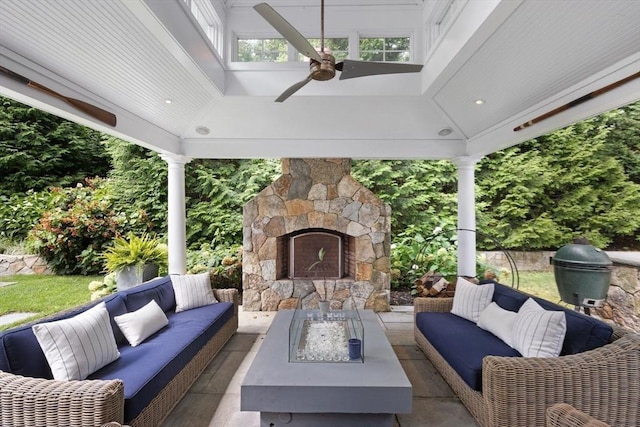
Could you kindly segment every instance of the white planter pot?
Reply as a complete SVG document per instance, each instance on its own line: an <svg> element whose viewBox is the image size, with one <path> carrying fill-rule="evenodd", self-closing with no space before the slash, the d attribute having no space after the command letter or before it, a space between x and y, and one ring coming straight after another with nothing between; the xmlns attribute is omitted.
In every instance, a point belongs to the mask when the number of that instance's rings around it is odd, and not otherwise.
<svg viewBox="0 0 640 427"><path fill-rule="evenodd" d="M158 276L159 266L155 264L150 264L142 266L128 266L117 272L116 276L117 290L119 291L131 288Z"/></svg>

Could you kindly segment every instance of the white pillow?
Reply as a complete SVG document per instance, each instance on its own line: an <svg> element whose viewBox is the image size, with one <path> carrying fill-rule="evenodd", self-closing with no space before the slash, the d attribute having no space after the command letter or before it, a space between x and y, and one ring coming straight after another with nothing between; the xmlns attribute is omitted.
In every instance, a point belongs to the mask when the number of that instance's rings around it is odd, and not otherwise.
<svg viewBox="0 0 640 427"><path fill-rule="evenodd" d="M492 283L481 285L477 285L470 282L459 276L457 280L451 313L471 321L477 323L481 312L491 303L494 290L494 284Z"/></svg>
<svg viewBox="0 0 640 427"><path fill-rule="evenodd" d="M92 373L120 357L105 303L101 302L95 306L71 318L34 325L32 329L51 369L54 379L59 380L82 380Z"/></svg>
<svg viewBox="0 0 640 427"><path fill-rule="evenodd" d="M133 348L143 342L148 337L164 327L168 324L168 320L165 314L153 298L150 302L138 310L114 317L116 323Z"/></svg>
<svg viewBox="0 0 640 427"><path fill-rule="evenodd" d="M491 302L481 313L477 325L481 328L490 332L499 338L512 348L513 346L513 327L518 313L501 308L496 302Z"/></svg>
<svg viewBox="0 0 640 427"><path fill-rule="evenodd" d="M210 283L210 278L209 273L201 273L203 274L185 275L172 275L171 278L175 296L176 304L176 308L175 312L185 311L194 308L211 304L218 302L213 293Z"/></svg>
<svg viewBox="0 0 640 427"><path fill-rule="evenodd" d="M565 313L561 311L547 311L538 304L530 297L519 310L514 324L513 335L514 348L526 357L554 357L559 355L561 351L566 331L566 320Z"/></svg>

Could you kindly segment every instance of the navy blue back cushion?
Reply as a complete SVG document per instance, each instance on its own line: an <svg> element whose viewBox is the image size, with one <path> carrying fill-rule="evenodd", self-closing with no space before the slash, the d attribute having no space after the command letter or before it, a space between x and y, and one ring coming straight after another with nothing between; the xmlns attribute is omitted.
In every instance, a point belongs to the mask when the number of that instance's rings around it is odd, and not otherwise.
<svg viewBox="0 0 640 427"><path fill-rule="evenodd" d="M150 281L144 284L120 292L125 299L126 306L129 312L135 311L148 304L153 298L165 312L175 311L175 296L170 276L164 276Z"/></svg>
<svg viewBox="0 0 640 427"><path fill-rule="evenodd" d="M558 305L543 299L531 297L546 310L559 311L564 311L567 323L567 329L561 355L567 355L574 354L594 349L600 347L609 343L613 332L612 327L597 319ZM501 284L495 283L493 300L504 309L517 312L521 306L530 296L514 289Z"/></svg>
<svg viewBox="0 0 640 427"><path fill-rule="evenodd" d="M127 308L124 299L120 294L116 293L105 298L104 301L106 305L107 310L109 314L111 326L114 333L114 336L118 345L128 342L125 338L120 329L114 320L114 317L127 313Z"/></svg>

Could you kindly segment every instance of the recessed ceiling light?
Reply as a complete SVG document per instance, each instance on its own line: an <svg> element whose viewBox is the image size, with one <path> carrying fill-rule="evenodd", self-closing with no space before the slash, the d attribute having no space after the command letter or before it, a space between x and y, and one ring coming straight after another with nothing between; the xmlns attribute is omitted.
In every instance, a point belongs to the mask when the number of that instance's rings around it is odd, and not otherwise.
<svg viewBox="0 0 640 427"><path fill-rule="evenodd" d="M485 104L485 100L483 99L477 99L473 102L477 105L481 105Z"/></svg>
<svg viewBox="0 0 640 427"><path fill-rule="evenodd" d="M163 101L167 104L171 104L172 102L173 101L169 98L167 98Z"/></svg>
<svg viewBox="0 0 640 427"><path fill-rule="evenodd" d="M441 136L445 136L449 135L453 132L452 128L448 127L444 127L446 128L442 128L438 131L438 135Z"/></svg>
<svg viewBox="0 0 640 427"><path fill-rule="evenodd" d="M207 135L210 133L210 129L204 126L197 126L195 129L197 133L203 135Z"/></svg>

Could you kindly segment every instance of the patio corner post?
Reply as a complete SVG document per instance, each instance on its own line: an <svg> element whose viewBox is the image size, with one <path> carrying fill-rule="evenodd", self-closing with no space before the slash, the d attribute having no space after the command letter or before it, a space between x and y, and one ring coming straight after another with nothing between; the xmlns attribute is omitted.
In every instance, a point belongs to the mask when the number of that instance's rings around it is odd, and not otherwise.
<svg viewBox="0 0 640 427"><path fill-rule="evenodd" d="M168 166L168 270L169 274L186 274L186 217L185 194L185 165L192 159L181 155L171 154L160 154L161 158L167 162Z"/></svg>
<svg viewBox="0 0 640 427"><path fill-rule="evenodd" d="M476 277L476 227L475 204L475 166L481 157L464 156L453 159L458 168L458 273L459 276L470 277Z"/></svg>

